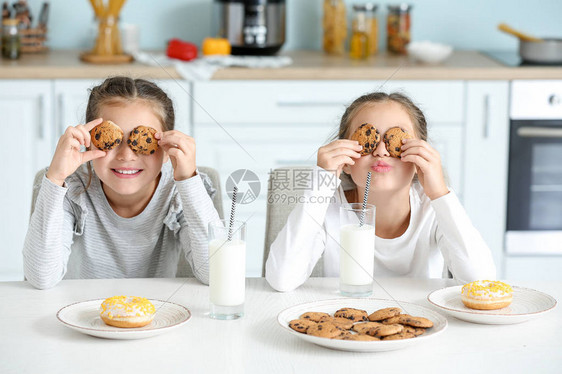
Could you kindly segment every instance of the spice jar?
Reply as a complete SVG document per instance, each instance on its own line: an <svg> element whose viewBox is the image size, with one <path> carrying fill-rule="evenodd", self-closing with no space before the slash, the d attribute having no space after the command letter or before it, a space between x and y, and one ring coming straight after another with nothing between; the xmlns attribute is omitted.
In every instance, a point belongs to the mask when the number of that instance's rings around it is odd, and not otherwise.
<svg viewBox="0 0 562 374"><path fill-rule="evenodd" d="M387 28L387 48L389 52L400 54L406 54L406 47L410 41L410 11L413 6L406 4L401 4L397 5L388 5Z"/></svg>
<svg viewBox="0 0 562 374"><path fill-rule="evenodd" d="M353 6L354 14L354 18L352 24L352 31L353 29L350 45L350 54L352 58L365 58L370 55L375 55L378 50L378 26L375 14L377 7L374 3L365 3L363 4L356 4ZM366 35L366 52L359 52L364 48L363 41ZM365 57L361 55L366 54Z"/></svg>
<svg viewBox="0 0 562 374"><path fill-rule="evenodd" d="M18 29L18 21L15 19L5 19L2 23L2 57L10 59L17 59L20 57L21 47L20 37Z"/></svg>
<svg viewBox="0 0 562 374"><path fill-rule="evenodd" d="M339 55L343 55L345 50L345 43L347 35L347 24L345 3L344 0L324 0L323 12L323 48L326 53Z"/></svg>
<svg viewBox="0 0 562 374"><path fill-rule="evenodd" d="M353 5L354 15L352 26L352 34L350 42L350 57L356 59L366 59L369 55L369 37L367 31L367 23L366 25L367 11L365 6L356 4Z"/></svg>

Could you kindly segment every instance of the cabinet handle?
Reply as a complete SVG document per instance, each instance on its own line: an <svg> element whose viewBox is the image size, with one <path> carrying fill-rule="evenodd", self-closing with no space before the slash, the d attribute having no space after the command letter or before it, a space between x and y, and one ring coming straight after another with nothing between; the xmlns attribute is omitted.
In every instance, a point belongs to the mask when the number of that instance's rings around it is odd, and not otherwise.
<svg viewBox="0 0 562 374"><path fill-rule="evenodd" d="M57 127L58 131L57 138L61 136L64 132L63 122L64 116L64 111L65 107L64 100L64 96L63 94L59 94L58 99L58 123Z"/></svg>
<svg viewBox="0 0 562 374"><path fill-rule="evenodd" d="M488 94L484 96L483 117L483 138L487 140L489 133L489 114L490 98Z"/></svg>
<svg viewBox="0 0 562 374"><path fill-rule="evenodd" d="M321 101L312 101L292 100L277 100L277 106L282 107L326 107L341 106L346 105L342 102L337 102L335 101L331 102L325 101L327 102Z"/></svg>
<svg viewBox="0 0 562 374"><path fill-rule="evenodd" d="M562 128L538 127L520 127L517 131L517 135L521 137L534 138L562 138Z"/></svg>
<svg viewBox="0 0 562 374"><path fill-rule="evenodd" d="M39 114L38 112L39 117L38 122L37 120L38 126L37 131L39 140L43 140L44 138L45 114L45 98L43 94L42 93L39 97Z"/></svg>
<svg viewBox="0 0 562 374"><path fill-rule="evenodd" d="M279 167L286 166L292 166L296 165L299 166L303 166L303 168L308 168L306 167L312 166L310 160L293 160L285 159L287 160L280 159L282 160L276 160L275 162Z"/></svg>

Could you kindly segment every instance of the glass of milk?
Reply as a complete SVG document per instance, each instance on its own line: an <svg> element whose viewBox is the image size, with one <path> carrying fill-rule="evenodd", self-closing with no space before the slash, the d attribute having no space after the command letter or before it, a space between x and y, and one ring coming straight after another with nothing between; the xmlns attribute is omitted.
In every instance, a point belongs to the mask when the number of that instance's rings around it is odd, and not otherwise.
<svg viewBox="0 0 562 374"><path fill-rule="evenodd" d="M340 293L345 296L358 297L364 297L372 294L373 286L375 242L375 206L367 203L364 211L361 203L343 204L340 208L340 274L339 278L340 288Z"/></svg>
<svg viewBox="0 0 562 374"><path fill-rule="evenodd" d="M210 318L223 320L236 319L242 317L244 312L245 287L246 241L245 243L246 226L244 222L234 221L231 233L231 240L228 240L229 234L229 220L218 220L209 223L208 237L209 241L209 280L210 302Z"/></svg>

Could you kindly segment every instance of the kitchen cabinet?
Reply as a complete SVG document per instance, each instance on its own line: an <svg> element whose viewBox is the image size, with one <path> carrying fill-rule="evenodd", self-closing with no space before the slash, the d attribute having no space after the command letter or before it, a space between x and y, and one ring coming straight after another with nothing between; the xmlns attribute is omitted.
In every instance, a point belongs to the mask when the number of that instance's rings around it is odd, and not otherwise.
<svg viewBox="0 0 562 374"><path fill-rule="evenodd" d="M464 81L395 81L391 82L375 81L210 81L194 83L193 122L194 134L197 144L197 164L216 168L219 172L223 186L231 173L239 169L249 169L257 175L261 183L261 190L257 199L251 203L237 205L237 219L247 220L247 276L261 276L265 226L266 201L268 174L274 168L284 166L308 166L316 164L316 152L321 145L328 143L337 132L340 119L347 105L361 95L378 90L389 92L400 91L413 98L424 112L428 121L431 142L440 153L451 184L462 199L462 176L464 117ZM231 204L225 192L223 203L226 215Z"/></svg>
<svg viewBox="0 0 562 374"><path fill-rule="evenodd" d="M50 81L32 80L22 82L18 80L1 80L0 85L0 110L3 133L8 136L3 143L1 150L2 160L0 164L0 173L3 179L0 189L0 196L2 211L0 218L0 232L3 239L2 248L0 252L0 280L23 280L23 272L22 248L28 224L31 201L33 180L35 173L50 157L52 138L52 90Z"/></svg>
<svg viewBox="0 0 562 374"><path fill-rule="evenodd" d="M504 239L506 224L508 153L509 132L508 103L509 87L508 82L488 81L467 81L466 120L464 139L466 154L464 160L464 206L474 225L479 231L491 249L497 268L498 277L503 277Z"/></svg>

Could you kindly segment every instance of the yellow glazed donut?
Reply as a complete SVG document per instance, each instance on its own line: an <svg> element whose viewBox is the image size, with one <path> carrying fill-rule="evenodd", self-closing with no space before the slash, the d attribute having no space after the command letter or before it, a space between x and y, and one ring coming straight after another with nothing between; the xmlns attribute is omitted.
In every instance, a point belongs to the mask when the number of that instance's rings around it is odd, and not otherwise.
<svg viewBox="0 0 562 374"><path fill-rule="evenodd" d="M498 281L482 280L469 283L462 287L462 301L467 308L483 310L492 310L504 308L511 304L512 300L512 287L505 283Z"/></svg>
<svg viewBox="0 0 562 374"><path fill-rule="evenodd" d="M155 308L151 302L145 298L133 296L114 296L103 301L100 307L100 314L101 318L106 324L111 326L128 328L145 326L151 322L154 316Z"/></svg>

